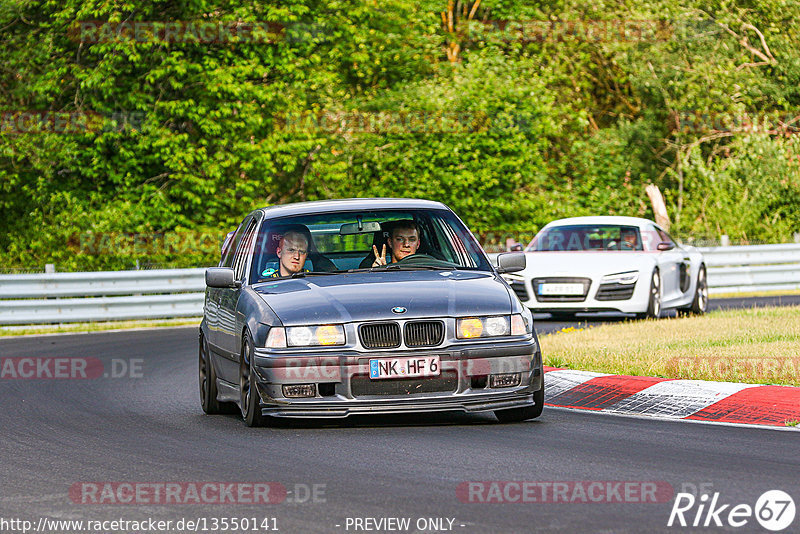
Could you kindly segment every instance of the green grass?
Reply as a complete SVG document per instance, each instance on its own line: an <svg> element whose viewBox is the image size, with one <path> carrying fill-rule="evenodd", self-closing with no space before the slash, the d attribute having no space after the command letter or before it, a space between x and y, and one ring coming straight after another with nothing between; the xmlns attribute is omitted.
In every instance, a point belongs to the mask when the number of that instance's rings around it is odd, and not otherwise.
<svg viewBox="0 0 800 534"><path fill-rule="evenodd" d="M606 324L588 329L569 329L540 337L545 365L615 374L800 386L800 307L771 307L716 311L703 316Z"/></svg>
<svg viewBox="0 0 800 534"><path fill-rule="evenodd" d="M800 289L796 290L785 290L763 291L738 292L720 293L715 293L709 296L711 299L732 298L758 297L781 296L800 295Z"/></svg>
<svg viewBox="0 0 800 534"><path fill-rule="evenodd" d="M116 321L89 323L67 323L55 325L35 325L19 327L0 327L0 337L7 337L27 335L69 333L80 333L106 331L111 330L168 327L191 325L199 325L201 318L182 318L176 319L129 321Z"/></svg>

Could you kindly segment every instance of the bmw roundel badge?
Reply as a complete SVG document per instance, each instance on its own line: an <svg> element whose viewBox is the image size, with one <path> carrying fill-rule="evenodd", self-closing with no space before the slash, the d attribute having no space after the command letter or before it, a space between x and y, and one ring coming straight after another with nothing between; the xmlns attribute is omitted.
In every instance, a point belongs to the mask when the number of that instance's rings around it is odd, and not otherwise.
<svg viewBox="0 0 800 534"><path fill-rule="evenodd" d="M396 314L402 314L406 312L407 310L406 308L401 306L393 307L391 311Z"/></svg>

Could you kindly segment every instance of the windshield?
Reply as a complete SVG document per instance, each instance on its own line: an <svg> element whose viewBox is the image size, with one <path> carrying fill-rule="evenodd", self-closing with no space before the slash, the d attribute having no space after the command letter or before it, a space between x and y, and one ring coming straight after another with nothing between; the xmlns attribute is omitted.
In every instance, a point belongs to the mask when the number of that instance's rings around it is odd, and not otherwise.
<svg viewBox="0 0 800 534"><path fill-rule="evenodd" d="M556 226L544 229L536 236L526 250L532 251L643 251L641 235L638 228L634 226L614 225L571 225L569 226Z"/></svg>
<svg viewBox="0 0 800 534"><path fill-rule="evenodd" d="M255 282L277 277L302 276L307 273L339 273L358 269L445 270L462 269L492 271L479 245L455 215L445 210L382 210L372 211L328 213L264 220L256 237L251 268L251 279Z"/></svg>

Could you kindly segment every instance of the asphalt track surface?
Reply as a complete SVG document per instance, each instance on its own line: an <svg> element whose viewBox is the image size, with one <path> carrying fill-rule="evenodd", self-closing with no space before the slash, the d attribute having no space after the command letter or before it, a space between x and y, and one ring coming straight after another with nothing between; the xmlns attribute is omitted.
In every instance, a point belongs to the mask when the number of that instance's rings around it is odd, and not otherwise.
<svg viewBox="0 0 800 534"><path fill-rule="evenodd" d="M616 313L593 313L591 314L580 314L576 316L575 321L568 322L562 321L550 321L550 314L535 314L535 319L537 332L541 334L557 331L566 327L588 326L633 320L633 315L628 315ZM793 295L757 297L739 297L715 299L712 295L709 301L709 311L724 309L746 308L772 306L800 306L800 295ZM674 317L676 314L675 310L664 310L661 317Z"/></svg>
<svg viewBox="0 0 800 534"><path fill-rule="evenodd" d="M29 520L36 526L40 518L87 520L173 520L206 518L206 527L215 518L272 518L281 533L394 532L520 533L527 532L766 532L752 516L743 527L667 527L676 492L699 489L718 494L719 504L754 504L763 492L777 488L789 493L800 506L800 436L797 432L603 415L548 407L538 420L501 426L491 415L442 414L421 416L361 417L338 421L291 421L274 428L250 429L235 415L205 416L199 406L196 371L197 329L188 328L0 339L1 357L91 357L101 360L106 374L113 370L125 376L69 380L0 379L0 531L19 533L2 520ZM146 497L132 504L85 504L69 490L85 482L200 483L209 482L278 482L291 493L277 504L151 504ZM602 502L583 502L574 485L555 502L476 502L458 489L471 481L525 481L543 484L577 482L584 490L593 483L623 481L669 488L666 496L659 492L655 503L627 502L623 490L606 490ZM411 518L409 529L354 528L356 518ZM416 529L418 519L445 518L444 528ZM486 485L472 499L489 498L491 486ZM698 509L697 504L684 514L690 526ZM785 532L798 532L799 516ZM122 374L122 363L140 367ZM541 500L542 490L530 493L531 499ZM306 494L316 484L316 499ZM110 528L102 532L135 532ZM720 517L724 525L729 507ZM187 532L173 527L165 532ZM511 501L521 496L512 490Z"/></svg>

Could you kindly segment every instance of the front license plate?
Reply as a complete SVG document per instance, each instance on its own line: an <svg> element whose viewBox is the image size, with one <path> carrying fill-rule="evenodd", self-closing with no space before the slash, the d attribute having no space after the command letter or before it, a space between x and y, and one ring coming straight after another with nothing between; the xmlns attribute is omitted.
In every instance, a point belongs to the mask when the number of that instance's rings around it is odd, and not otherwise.
<svg viewBox="0 0 800 534"><path fill-rule="evenodd" d="M580 283L544 283L539 285L539 295L583 295L584 291L584 286Z"/></svg>
<svg viewBox="0 0 800 534"><path fill-rule="evenodd" d="M370 367L370 379L407 378L426 377L439 376L441 372L439 356L428 356L426 357L415 357L383 359L372 359L369 361Z"/></svg>

